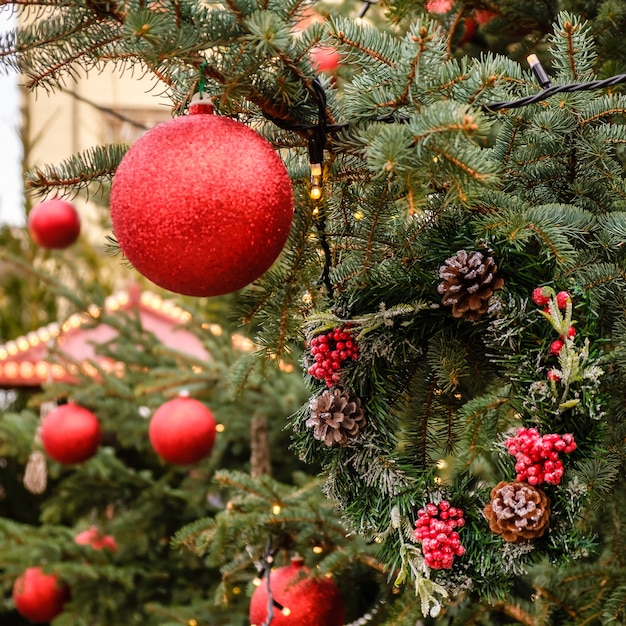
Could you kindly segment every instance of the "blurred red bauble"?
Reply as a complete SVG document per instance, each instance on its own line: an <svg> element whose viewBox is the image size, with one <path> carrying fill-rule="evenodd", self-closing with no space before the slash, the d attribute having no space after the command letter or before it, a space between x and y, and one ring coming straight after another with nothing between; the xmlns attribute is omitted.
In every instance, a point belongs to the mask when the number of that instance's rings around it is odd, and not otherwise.
<svg viewBox="0 0 626 626"><path fill-rule="evenodd" d="M69 588L65 585L61 585L54 574L46 574L38 567L30 567L14 582L12 594L16 609L25 618L36 623L48 623L62 612L64 603L70 598Z"/></svg>
<svg viewBox="0 0 626 626"><path fill-rule="evenodd" d="M89 545L95 550L107 549L113 552L116 552L118 547L115 538L111 535L102 535L96 526L93 526L77 534L74 539L75 542L80 545Z"/></svg>
<svg viewBox="0 0 626 626"><path fill-rule="evenodd" d="M331 47L327 46L319 46L311 49L309 53L311 62L316 70L321 72L334 73L338 70L341 62L341 54Z"/></svg>
<svg viewBox="0 0 626 626"><path fill-rule="evenodd" d="M493 11L487 10L475 10L474 13L474 19L478 25L486 25L496 17L498 16L498 13Z"/></svg>
<svg viewBox="0 0 626 626"><path fill-rule="evenodd" d="M463 32L460 40L459 41L459 46L469 42L476 32L478 27L478 24L473 17L466 17L463 21Z"/></svg>
<svg viewBox="0 0 626 626"><path fill-rule="evenodd" d="M149 437L153 448L157 454L167 462L178 465L185 465L197 462L208 455L213 447L216 435L216 424L212 412L202 403L192 398L178 397L165 403L156 410L151 419L149 427Z"/></svg>
<svg viewBox="0 0 626 626"><path fill-rule="evenodd" d="M214 296L236 291L260 277L278 257L288 237L293 217L293 193L290 179L284 164L269 142L245 125L232 119L208 113L205 107L190 107L190 114L162 123L145 133L129 150L119 165L112 184L110 207L113 230L122 252L138 272L159 286L177 293L194 296Z"/></svg>
<svg viewBox="0 0 626 626"><path fill-rule="evenodd" d="M343 599L336 584L328 578L311 577L301 558L292 558L290 565L278 568L270 573L270 585L273 599L283 607L283 611L275 607L271 626L343 626L345 612ZM251 626L261 626L267 619L267 606L268 600L267 581L263 580L255 590L251 599L249 616Z"/></svg>
<svg viewBox="0 0 626 626"><path fill-rule="evenodd" d="M425 6L426 11L431 14L444 14L448 12L452 9L454 4L453 0L428 0Z"/></svg>
<svg viewBox="0 0 626 626"><path fill-rule="evenodd" d="M81 463L96 454L102 437L100 424L96 416L88 410L73 403L69 403L57 407L45 416L42 422L41 433L42 444L45 451L51 458L60 463L67 464Z"/></svg>
<svg viewBox="0 0 626 626"><path fill-rule="evenodd" d="M78 213L72 204L62 199L50 199L37 204L30 212L28 217L27 226L31 236L35 242L43 248L52 249L62 249L66 248L75 242L80 234L81 224Z"/></svg>

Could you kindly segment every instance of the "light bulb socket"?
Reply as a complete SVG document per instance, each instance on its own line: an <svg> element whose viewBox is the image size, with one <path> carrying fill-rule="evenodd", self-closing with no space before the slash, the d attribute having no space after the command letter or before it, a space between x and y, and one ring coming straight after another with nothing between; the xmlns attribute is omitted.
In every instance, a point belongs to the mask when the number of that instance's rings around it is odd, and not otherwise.
<svg viewBox="0 0 626 626"><path fill-rule="evenodd" d="M535 54L532 54L527 57L527 60L531 69L542 89L545 89L551 86L551 81L545 69L542 65L539 59Z"/></svg>

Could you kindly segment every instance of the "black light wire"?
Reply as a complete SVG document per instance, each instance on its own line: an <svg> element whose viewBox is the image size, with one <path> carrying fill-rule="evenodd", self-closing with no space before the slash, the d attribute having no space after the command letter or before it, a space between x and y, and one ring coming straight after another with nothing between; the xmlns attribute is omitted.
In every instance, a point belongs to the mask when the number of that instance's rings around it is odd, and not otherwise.
<svg viewBox="0 0 626 626"><path fill-rule="evenodd" d="M535 94L512 101L505 101L485 104L481 105L484 110L494 112L504 109L518 108L530 105L545 100L550 97L559 93L570 93L578 91L588 91L606 88L626 82L626 74L620 74L604 79L591 81L583 83L574 83L550 86Z"/></svg>
<svg viewBox="0 0 626 626"><path fill-rule="evenodd" d="M495 112L506 109L519 108L543 101L559 93L571 93L579 91L592 91L626 83L626 74L621 74L599 80L558 85L551 85L546 73L542 66L537 62L532 67L533 71L542 85L548 85L537 93L514 100L480 104L480 108L488 112ZM353 124L349 122L329 124L325 113L326 101L326 96L321 83L317 77L313 82L314 91L318 106L318 120L317 124L294 123L279 119L264 113L265 117L281 129L308 134L310 147L313 136L313 142L319 146L325 146L325 139L322 135L339 132L348 128ZM403 122L408 119L391 115L375 117L373 121L386 123Z"/></svg>
<svg viewBox="0 0 626 626"><path fill-rule="evenodd" d="M378 0L362 0L363 5L360 10L357 16L357 20L359 18L363 18L371 6L378 3Z"/></svg>

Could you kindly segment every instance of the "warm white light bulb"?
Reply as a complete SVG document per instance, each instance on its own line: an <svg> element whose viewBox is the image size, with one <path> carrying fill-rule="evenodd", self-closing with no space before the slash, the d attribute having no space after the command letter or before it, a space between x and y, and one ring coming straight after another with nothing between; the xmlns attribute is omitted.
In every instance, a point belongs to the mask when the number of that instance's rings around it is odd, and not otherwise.
<svg viewBox="0 0 626 626"><path fill-rule="evenodd" d="M321 183L322 183L322 163L310 163L311 171L311 180L310 195L311 199L315 200L319 200L322 195Z"/></svg>

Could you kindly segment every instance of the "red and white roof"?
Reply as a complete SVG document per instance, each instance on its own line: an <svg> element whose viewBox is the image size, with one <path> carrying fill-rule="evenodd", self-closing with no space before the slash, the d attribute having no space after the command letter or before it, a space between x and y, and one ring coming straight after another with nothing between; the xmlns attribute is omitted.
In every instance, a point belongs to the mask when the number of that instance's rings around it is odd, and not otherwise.
<svg viewBox="0 0 626 626"><path fill-rule="evenodd" d="M53 380L71 380L79 367L85 372L94 376L98 373L93 363L110 372L122 366L96 353L96 346L107 342L115 337L119 331L104 323L94 323L103 313L128 312L139 316L142 328L153 333L165 346L183 354L205 360L210 358L200 339L182 326L192 317L190 313L175 303L151 292L139 290L138 286L109 296L102 308L92 304L83 314L72 314L63 324L52 323L0 346L0 388L36 387ZM207 330L216 334L222 333L220 326L211 324ZM66 357L60 360L51 356L52 347Z"/></svg>

